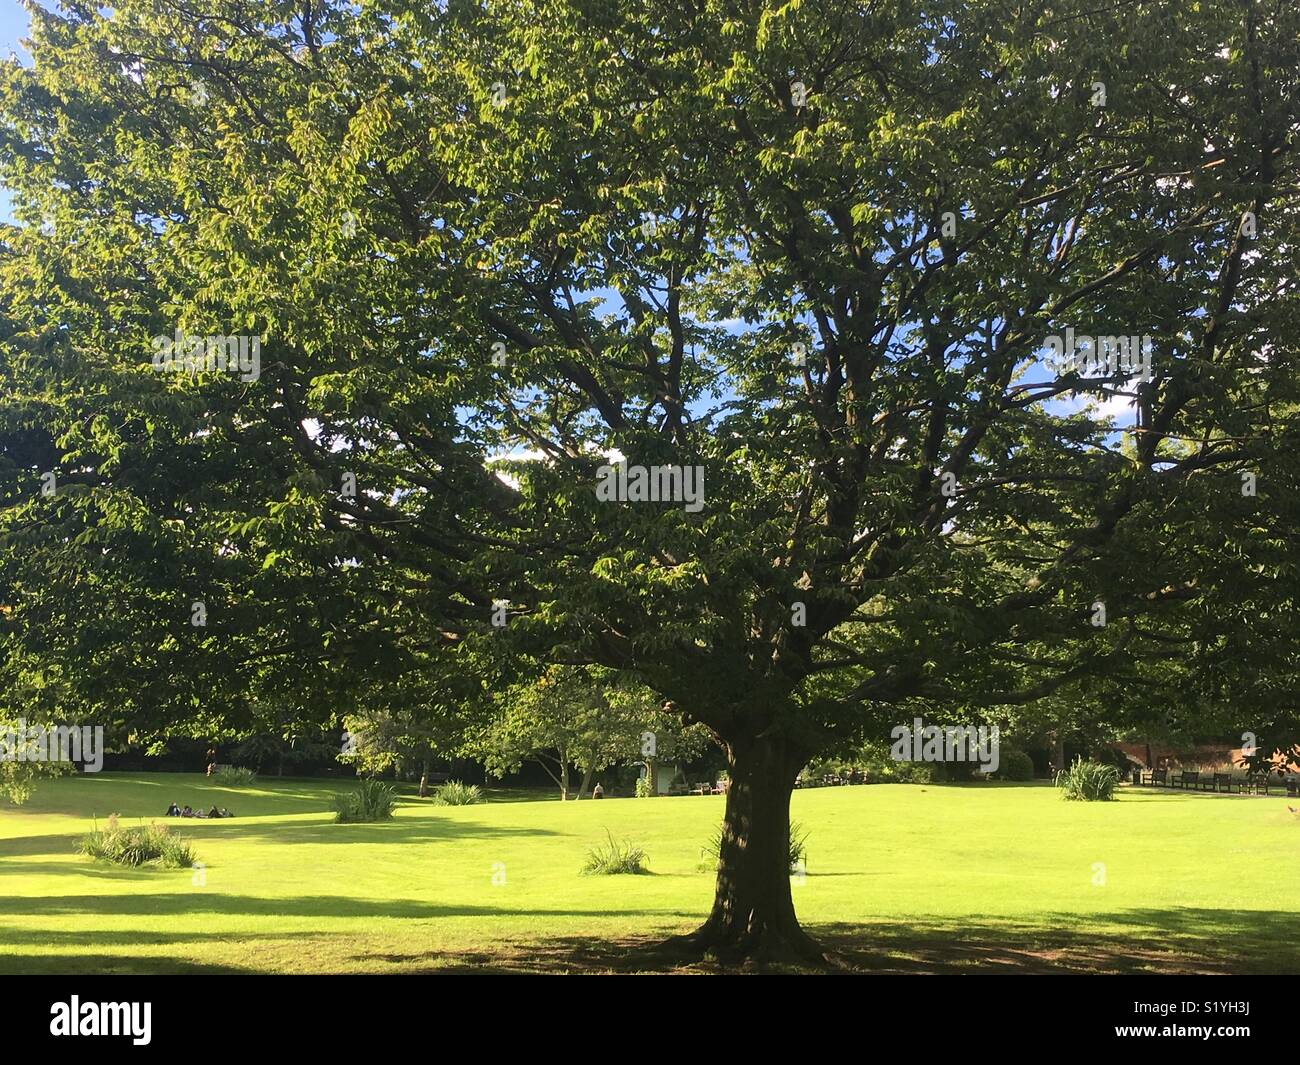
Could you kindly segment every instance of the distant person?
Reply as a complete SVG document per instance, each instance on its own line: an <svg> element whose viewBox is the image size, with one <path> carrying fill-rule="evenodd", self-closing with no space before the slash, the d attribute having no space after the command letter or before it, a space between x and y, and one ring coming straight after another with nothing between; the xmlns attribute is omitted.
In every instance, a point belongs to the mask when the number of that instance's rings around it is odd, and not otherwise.
<svg viewBox="0 0 1300 1065"><path fill-rule="evenodd" d="M220 813L220 817L227 818L235 816L229 811L225 808L221 808Z"/></svg>
<svg viewBox="0 0 1300 1065"><path fill-rule="evenodd" d="M592 795L593 799L602 799L604 794L604 788L598 781L593 790L593 794Z"/></svg>
<svg viewBox="0 0 1300 1065"><path fill-rule="evenodd" d="M166 816L171 817L176 817L181 815L181 811L177 804L173 800L166 812Z"/></svg>
<svg viewBox="0 0 1300 1065"><path fill-rule="evenodd" d="M186 818L194 817L194 812L191 807L187 804L181 812L180 816Z"/></svg>
<svg viewBox="0 0 1300 1065"><path fill-rule="evenodd" d="M207 815L208 818L220 818L222 815L218 808L214 805L210 810Z"/></svg>
<svg viewBox="0 0 1300 1065"><path fill-rule="evenodd" d="M216 753L215 748L210 747L207 751L205 756L205 760L207 764L206 769L206 775L210 777L214 775L216 768Z"/></svg>

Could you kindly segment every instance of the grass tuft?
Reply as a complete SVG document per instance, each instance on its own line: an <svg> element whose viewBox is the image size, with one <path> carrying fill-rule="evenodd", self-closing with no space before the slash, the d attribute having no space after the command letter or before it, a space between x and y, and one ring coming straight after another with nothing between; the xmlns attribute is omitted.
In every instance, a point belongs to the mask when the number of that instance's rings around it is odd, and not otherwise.
<svg viewBox="0 0 1300 1065"><path fill-rule="evenodd" d="M391 819L396 802L396 789L391 785L375 780L363 780L355 791L340 793L334 796L335 823L357 823L374 822Z"/></svg>
<svg viewBox="0 0 1300 1065"><path fill-rule="evenodd" d="M214 778L218 783L228 786L250 786L257 782L257 773L250 768L237 766L230 766L219 770L214 774Z"/></svg>
<svg viewBox="0 0 1300 1065"><path fill-rule="evenodd" d="M1064 799L1076 801L1112 801L1119 778L1119 770L1112 765L1076 758L1075 762L1067 769L1057 773L1056 784Z"/></svg>
<svg viewBox="0 0 1300 1065"><path fill-rule="evenodd" d="M630 842L616 841L607 828L607 843L596 845L589 849L584 866L581 871L583 875L604 875L645 874L649 872L645 864L647 858L643 848Z"/></svg>
<svg viewBox="0 0 1300 1065"><path fill-rule="evenodd" d="M99 830L97 823L95 829L82 838L78 846L79 853L91 858L130 867L149 865L160 867L182 868L192 866L196 860L192 846L189 842L171 834L167 826L152 822L147 826L124 828L119 824L118 816L114 814L109 817L104 830Z"/></svg>
<svg viewBox="0 0 1300 1065"><path fill-rule="evenodd" d="M431 797L433 805L448 806L461 806L477 804L483 801L482 790L476 785L468 785L458 781L449 781L434 789Z"/></svg>

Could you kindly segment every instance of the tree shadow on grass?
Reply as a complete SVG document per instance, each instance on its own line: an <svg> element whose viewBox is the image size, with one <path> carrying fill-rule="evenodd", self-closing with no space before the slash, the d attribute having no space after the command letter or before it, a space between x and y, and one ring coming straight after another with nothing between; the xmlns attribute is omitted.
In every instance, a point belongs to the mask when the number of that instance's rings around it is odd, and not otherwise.
<svg viewBox="0 0 1300 1065"><path fill-rule="evenodd" d="M437 903L413 899L366 899L334 895L265 897L219 893L196 887L192 890L144 895L76 895L12 897L5 900L3 915L44 917L76 914L85 917L149 916L161 918L213 914L232 916L319 917L334 919L359 918L397 918L423 920L453 917L548 917L580 918L606 917L645 918L669 916L690 917L691 913L634 908L575 909L563 906L527 909L493 906ZM6 933L0 926L0 943Z"/></svg>
<svg viewBox="0 0 1300 1065"><path fill-rule="evenodd" d="M102 861L93 861L72 854L70 861L57 862L25 861L0 861L0 876L8 875L44 876L74 874L102 880L122 880L147 883L153 876L175 875L176 870L150 866L142 867L128 867Z"/></svg>
<svg viewBox="0 0 1300 1065"><path fill-rule="evenodd" d="M307 823L245 823L241 826L236 819L205 825L205 830L190 837L199 845L205 840L235 839L279 844L345 844L354 843L387 844L557 836L562 834L551 829L497 826L474 821L451 820L434 817L424 817L352 824L337 824L332 821L315 821Z"/></svg>
<svg viewBox="0 0 1300 1065"><path fill-rule="evenodd" d="M206 931L168 931L156 929L65 929L0 927L0 972L14 969L15 959L20 956L20 948L33 947L60 949L74 947L85 950L89 947L99 950L109 947L153 946L164 947L171 944L202 943L231 940L230 933ZM243 943L272 942L327 938L330 934L312 930L303 931L239 932L237 939ZM35 963L38 955L26 956L21 971L27 971L27 962ZM115 956L108 954L85 954L85 958L95 957L110 960Z"/></svg>
<svg viewBox="0 0 1300 1065"><path fill-rule="evenodd" d="M294 951L307 958L314 942L329 950L355 940L354 932L311 931L242 933L166 930L166 917L202 914L346 918L532 917L539 928L548 917L618 917L654 931L610 938L583 935L519 937L459 950L390 952L378 936L375 949L305 967L308 971L343 971L380 964L397 973L665 972L670 973L718 973L739 971L711 960L688 962L666 956L660 948L664 938L694 926L700 915L680 911L523 909L432 904L415 900L373 901L332 896L265 899L197 892L143 897L72 896L54 899L12 899L6 906L6 916L150 916L163 925L149 930L0 928L0 972L258 972L258 965L206 964L165 954L167 944L291 941L302 946ZM1300 915L1295 912L1176 908L1121 911L1103 915L1043 914L1034 922L992 918L958 921L950 917L809 925L843 973L908 974L946 973L1071 974L1154 973L1259 974L1300 973ZM97 952L114 946L162 948L146 956L113 955ZM80 953L23 954L23 948L81 948ZM790 971L777 965L743 971Z"/></svg>
<svg viewBox="0 0 1300 1065"><path fill-rule="evenodd" d="M70 955L45 954L32 956L12 957L0 956L0 975L86 975L105 976L128 975L256 975L262 970L223 963L205 963L162 954L149 956L137 955Z"/></svg>
<svg viewBox="0 0 1300 1065"><path fill-rule="evenodd" d="M1046 914L1041 924L986 918L960 922L936 917L919 922L881 921L868 924L812 924L807 928L824 946L835 963L832 972L871 974L1120 974L1124 973L1263 974L1300 973L1300 915L1294 912L1182 909L1124 911L1085 920L1074 914ZM717 973L741 971L796 971L775 965L750 970L709 961L685 962L665 957L660 948L663 936L636 935L607 940L594 937L571 936L507 942L484 950L381 956L404 972L476 973L591 972Z"/></svg>
<svg viewBox="0 0 1300 1065"><path fill-rule="evenodd" d="M478 822L428 817L356 824L336 824L331 821L261 823L231 819L214 822L167 819L155 819L192 843L200 853L205 842L226 840L272 844L367 844L418 843L553 836L562 834L545 828L518 828L495 826ZM75 855L83 832L15 837L0 840L0 873L37 873L50 863L16 861L12 859L28 856ZM87 862L85 866L60 866L60 871L82 872L104 864ZM123 827L137 827L136 823L126 822ZM196 831L189 826L204 826Z"/></svg>

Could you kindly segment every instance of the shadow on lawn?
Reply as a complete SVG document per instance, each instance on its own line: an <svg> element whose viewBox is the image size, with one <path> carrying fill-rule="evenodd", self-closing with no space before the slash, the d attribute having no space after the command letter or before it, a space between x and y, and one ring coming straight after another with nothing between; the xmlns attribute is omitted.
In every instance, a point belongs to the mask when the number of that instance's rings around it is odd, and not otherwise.
<svg viewBox="0 0 1300 1065"><path fill-rule="evenodd" d="M257 822L238 818L216 821L164 818L143 819L143 825L155 820L192 843L201 855L204 842L226 840L283 844L388 844L551 836L561 834L548 829L500 827L473 821L453 820L430 816L359 824L336 824L331 821L291 822ZM14 861L25 856L74 855L84 832L0 838L0 873L36 873L47 863ZM59 865L59 872L83 872L111 867L87 861L84 865ZM137 827L141 822L122 818L123 827Z"/></svg>
<svg viewBox="0 0 1300 1065"><path fill-rule="evenodd" d="M1047 926L987 918L959 923L935 918L923 924L896 922L809 925L809 930L832 955L838 972L876 974L1020 974L1149 973L1257 974L1300 973L1300 914L1291 912L1194 909L1124 911L1082 921L1077 914L1047 915ZM653 972L712 973L735 971L711 961L686 964L665 959L659 951L660 937L637 936L610 940L574 936L502 944L490 950L378 956L403 972L479 973L504 972Z"/></svg>
<svg viewBox="0 0 1300 1065"><path fill-rule="evenodd" d="M217 822L181 820L178 831L192 839L198 847L204 840L232 839L280 844L346 844L355 843L377 845L482 839L555 836L562 834L551 829L496 826L474 821L451 820L430 816L417 818L400 818L389 821L352 824L335 824L332 820L303 823L240 823L238 818ZM202 829L187 833L185 827L192 824L203 825Z"/></svg>
<svg viewBox="0 0 1300 1065"><path fill-rule="evenodd" d="M658 949L663 936L688 929L699 915L682 912L526 910L460 905L439 905L411 900L381 902L328 896L263 899L243 896L186 894L139 897L70 896L54 899L12 899L5 915L48 917L70 914L162 918L151 930L0 928L0 972L126 972L161 973L262 971L254 960L259 944L295 942L295 954L311 955L313 943L322 948L321 962L311 971L345 971L382 964L392 973L668 972L711 973L734 971L713 961L686 963L664 956ZM1050 914L1033 924L1004 919L899 921L808 926L836 961L838 972L875 974L972 973L1049 974L1120 973L1280 974L1300 972L1300 913L1181 908L1169 910L1134 910L1102 915ZM384 940L349 931L245 932L166 931L166 917L198 914L430 919L465 917L622 917L630 924L654 921L661 933L605 939L593 936L556 936L504 941L458 951L386 952ZM215 940L246 942L252 947L248 964L206 963L168 954L167 947ZM95 949L116 946L158 948L148 956L103 954ZM24 948L67 949L63 954L26 954Z"/></svg>
<svg viewBox="0 0 1300 1065"><path fill-rule="evenodd" d="M0 953L0 975L93 975L97 976L136 975L257 975L261 970L226 964L199 962L162 954L151 956L70 955L6 956Z"/></svg>

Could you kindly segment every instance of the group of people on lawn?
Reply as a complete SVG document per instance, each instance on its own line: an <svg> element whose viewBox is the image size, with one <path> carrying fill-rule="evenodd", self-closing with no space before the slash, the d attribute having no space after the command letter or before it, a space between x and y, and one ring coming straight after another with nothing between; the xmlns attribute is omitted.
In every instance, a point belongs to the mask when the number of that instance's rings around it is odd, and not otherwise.
<svg viewBox="0 0 1300 1065"><path fill-rule="evenodd" d="M182 809L173 801L166 812L166 816L171 817L223 818L235 816L224 808L219 809L214 805L209 812L195 811L187 804Z"/></svg>

